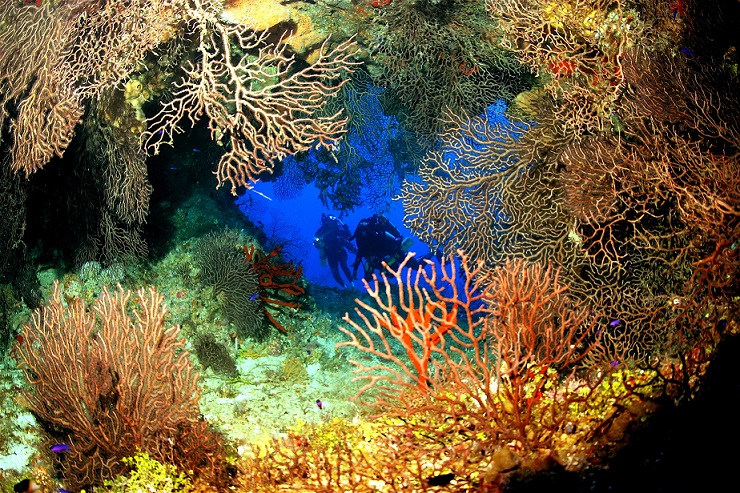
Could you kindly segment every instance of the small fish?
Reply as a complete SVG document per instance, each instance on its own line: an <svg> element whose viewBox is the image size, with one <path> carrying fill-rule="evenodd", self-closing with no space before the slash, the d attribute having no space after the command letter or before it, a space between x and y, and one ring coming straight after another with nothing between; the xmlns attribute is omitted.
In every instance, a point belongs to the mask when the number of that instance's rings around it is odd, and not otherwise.
<svg viewBox="0 0 740 493"><path fill-rule="evenodd" d="M259 292L258 294L257 292L252 295L251 295L249 299L251 301L255 301L259 296Z"/></svg>
<svg viewBox="0 0 740 493"><path fill-rule="evenodd" d="M616 367L619 366L620 363L619 360L613 360L610 362L610 366L612 367Z"/></svg>
<svg viewBox="0 0 740 493"><path fill-rule="evenodd" d="M71 492L65 489L61 488L57 488L56 491L58 493L71 493Z"/></svg>
<svg viewBox="0 0 740 493"><path fill-rule="evenodd" d="M316 400L316 404L319 410L323 409L323 402L319 399Z"/></svg>
<svg viewBox="0 0 740 493"><path fill-rule="evenodd" d="M455 477L454 473L446 473L430 477L426 479L426 484L430 486L444 486L449 484Z"/></svg>
<svg viewBox="0 0 740 493"><path fill-rule="evenodd" d="M16 493L31 493L40 490L40 486L34 482L28 479L24 479L14 485L13 491Z"/></svg>
<svg viewBox="0 0 740 493"><path fill-rule="evenodd" d="M307 355L311 355L311 352L313 352L309 349L307 349L306 352Z"/></svg>
<svg viewBox="0 0 740 493"><path fill-rule="evenodd" d="M202 151L196 148L194 148L191 150L195 153L199 153Z"/></svg>
<svg viewBox="0 0 740 493"><path fill-rule="evenodd" d="M610 327L615 327L621 324L621 320L619 319L613 319L609 324Z"/></svg>
<svg viewBox="0 0 740 493"><path fill-rule="evenodd" d="M58 443L51 447L50 451L57 453L63 453L67 452L71 450L71 448L69 445L62 443Z"/></svg>
<svg viewBox="0 0 740 493"><path fill-rule="evenodd" d="M687 48L683 47L678 50L680 51L688 56L688 57L693 58L696 56L694 52Z"/></svg>

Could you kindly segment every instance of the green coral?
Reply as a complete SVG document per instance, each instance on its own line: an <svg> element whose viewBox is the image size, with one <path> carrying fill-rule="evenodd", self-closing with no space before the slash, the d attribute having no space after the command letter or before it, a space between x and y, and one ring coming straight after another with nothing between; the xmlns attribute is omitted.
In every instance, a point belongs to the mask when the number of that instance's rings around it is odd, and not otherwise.
<svg viewBox="0 0 740 493"><path fill-rule="evenodd" d="M148 453L140 452L133 456L121 459L132 470L126 475L121 475L112 480L106 480L104 483L110 493L145 493L149 492L166 493L187 493L193 491L193 487L189 478L182 472L177 470L176 466L169 464L164 464L150 457Z"/></svg>

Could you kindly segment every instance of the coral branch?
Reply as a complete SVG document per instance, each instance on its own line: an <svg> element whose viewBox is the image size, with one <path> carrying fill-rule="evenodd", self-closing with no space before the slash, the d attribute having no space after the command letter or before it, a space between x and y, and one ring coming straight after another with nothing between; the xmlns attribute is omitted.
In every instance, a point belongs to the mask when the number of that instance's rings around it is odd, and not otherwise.
<svg viewBox="0 0 740 493"><path fill-rule="evenodd" d="M320 49L317 61L299 70L292 57L286 54L287 45L280 42L267 44L268 32L254 32L243 26L224 23L213 9L201 8L201 0L194 0L195 9L191 10L192 30L199 36L197 61L184 66L185 76L176 86L173 96L153 119L145 137L147 146L157 153L162 144L172 144L174 134L182 131L179 126L185 118L193 125L205 116L213 140L219 143L228 142L227 150L220 160L217 169L218 187L228 182L234 195L238 186L248 187L257 180L260 173L270 173L274 162L315 146L333 149L336 141L343 134L346 121L340 113L325 115L321 111L327 99L336 95L347 79L341 80L342 74L353 71L354 40L350 39L330 50L326 40Z"/></svg>
<svg viewBox="0 0 740 493"><path fill-rule="evenodd" d="M71 141L88 103L106 89L114 87L128 75L147 52L172 35L174 26L182 20L184 0L132 0L125 2L102 2L95 0L68 0L59 2L45 1L33 6L25 2L4 2L0 8L0 53L13 55L0 58L0 125L10 118L11 148L11 168L29 175L40 169L54 156L61 156Z"/></svg>
<svg viewBox="0 0 740 493"><path fill-rule="evenodd" d="M302 305L294 299L306 293L304 287L298 283L302 276L302 266L294 264L292 260L287 263L281 262L280 255L282 250L281 246L276 247L266 255L251 245L244 245L245 258L248 265L257 273L259 281L259 298L264 304L262 308L265 315L271 324L283 332L287 332L286 328L280 323L266 305L281 306L292 308L298 308Z"/></svg>
<svg viewBox="0 0 740 493"><path fill-rule="evenodd" d="M375 276L372 286L364 281L367 290L376 307L358 299L355 313L362 323L355 322L347 313L343 318L350 328L340 327L341 331L350 337L350 342L340 343L337 347L352 347L376 356L386 363L365 368L359 361L352 361L358 368L356 372L369 381L357 396L380 383L384 392L393 387L416 388L424 392L428 390L429 366L434 354L444 355L447 342L451 340L466 346L476 343L478 335L473 332L483 323L481 316L486 312L480 301L484 298L481 290L485 275L478 276L483 264L470 269L465 261L462 265L462 273L466 280L462 289L457 284L458 268L453 261L445 261L438 273L436 265L430 262L416 270L404 267L412 256L408 256L395 270L385 265L388 274L382 272L380 280ZM392 340L399 341L409 359L410 365L398 355ZM462 317L469 326L464 327L458 323L458 317Z"/></svg>
<svg viewBox="0 0 740 493"><path fill-rule="evenodd" d="M221 470L223 457L220 438L199 415L197 373L191 365L177 326L165 328L166 308L162 307L163 296L153 291L139 290L132 301L132 293L120 289L111 295L106 289L89 312L83 300L75 299L67 307L57 284L50 302L34 314L32 322L24 327L22 334L23 341L17 349L19 363L33 388L25 394L31 408L55 439L72 447L62 461L66 485L76 490L111 479L125 469L120 460L141 450L149 453L158 460L211 477Z"/></svg>

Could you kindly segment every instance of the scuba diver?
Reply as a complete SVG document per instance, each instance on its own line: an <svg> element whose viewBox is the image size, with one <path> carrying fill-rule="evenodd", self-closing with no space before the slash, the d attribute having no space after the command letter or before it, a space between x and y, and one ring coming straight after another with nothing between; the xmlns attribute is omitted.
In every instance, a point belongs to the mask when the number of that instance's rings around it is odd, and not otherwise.
<svg viewBox="0 0 740 493"><path fill-rule="evenodd" d="M356 276L359 265L363 263L364 273L363 278L369 282L375 270L382 270L382 261L392 267L404 259L408 250L413 242L410 238L403 239L398 229L382 214L375 214L371 217L361 220L354 233L348 240L356 240L357 250L355 261L353 265L353 277ZM406 265L412 268L418 267L419 263L416 259L411 259Z"/></svg>
<svg viewBox="0 0 740 493"><path fill-rule="evenodd" d="M350 232L348 226L335 216L322 213L321 220L321 225L314 235L314 246L319 249L321 265L325 267L328 264L334 279L342 288L346 287L345 283L340 275L339 268L341 268L351 285L354 278L347 264L347 249L356 254L357 249L350 241Z"/></svg>

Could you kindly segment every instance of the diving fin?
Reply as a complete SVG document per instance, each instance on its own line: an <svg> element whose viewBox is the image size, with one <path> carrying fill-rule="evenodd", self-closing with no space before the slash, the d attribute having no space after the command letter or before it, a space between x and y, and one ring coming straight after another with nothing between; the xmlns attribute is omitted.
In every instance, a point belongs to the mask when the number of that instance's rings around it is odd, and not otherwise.
<svg viewBox="0 0 740 493"><path fill-rule="evenodd" d="M408 252L411 247L413 244L413 239L407 237L402 241L401 246L401 248L404 253Z"/></svg>

